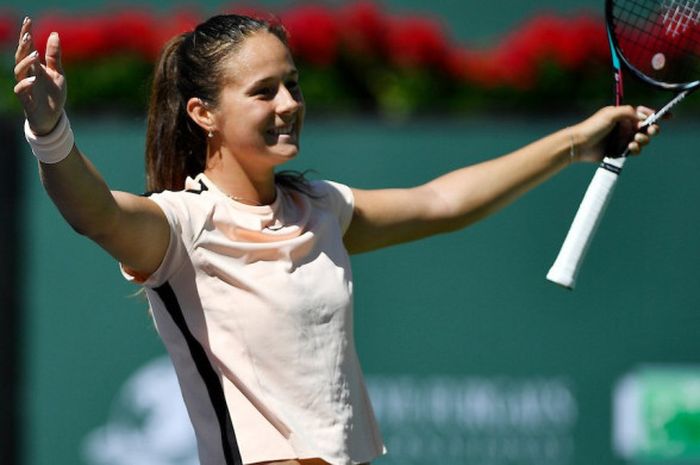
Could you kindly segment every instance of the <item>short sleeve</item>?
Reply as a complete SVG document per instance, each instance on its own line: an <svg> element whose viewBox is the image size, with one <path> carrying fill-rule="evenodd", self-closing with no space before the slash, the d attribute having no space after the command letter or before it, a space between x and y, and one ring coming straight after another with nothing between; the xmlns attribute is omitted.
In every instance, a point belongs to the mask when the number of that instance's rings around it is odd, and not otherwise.
<svg viewBox="0 0 700 465"><path fill-rule="evenodd" d="M138 276L120 264L122 275L129 281L149 287L158 287L167 281L182 265L188 257L189 244L191 245L192 232L189 211L185 203L175 192L166 192L149 196L164 212L170 228L169 244L163 259L156 271L149 276Z"/></svg>
<svg viewBox="0 0 700 465"><path fill-rule="evenodd" d="M351 188L343 184L331 181L314 181L313 185L322 198L338 219L341 230L344 234L347 231L352 219L354 207L354 197Z"/></svg>

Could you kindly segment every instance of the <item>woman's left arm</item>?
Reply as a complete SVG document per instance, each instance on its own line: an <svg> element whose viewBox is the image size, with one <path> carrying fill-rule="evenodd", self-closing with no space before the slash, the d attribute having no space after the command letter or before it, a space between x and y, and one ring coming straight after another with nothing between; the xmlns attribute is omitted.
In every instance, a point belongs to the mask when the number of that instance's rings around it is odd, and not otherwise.
<svg viewBox="0 0 700 465"><path fill-rule="evenodd" d="M574 161L599 161L603 156L603 145L607 136L618 123L621 127L621 137L631 138L642 114L650 114L649 108L618 107L606 107L581 123L554 133L509 154L448 173L420 186L406 189L353 190L355 198L354 217L344 237L345 244L350 253L360 253L463 228L487 216L512 202L524 193L546 180ZM647 134L637 133L628 147L636 155L649 140L649 136L658 132L658 127L652 125Z"/></svg>

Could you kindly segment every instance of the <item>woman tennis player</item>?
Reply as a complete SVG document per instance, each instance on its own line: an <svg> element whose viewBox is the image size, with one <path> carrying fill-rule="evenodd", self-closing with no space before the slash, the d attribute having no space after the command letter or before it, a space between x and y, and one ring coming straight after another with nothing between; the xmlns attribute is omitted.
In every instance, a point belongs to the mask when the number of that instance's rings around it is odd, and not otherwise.
<svg viewBox="0 0 700 465"><path fill-rule="evenodd" d="M406 189L358 190L331 181L313 181L275 170L297 156L304 118L304 104L297 71L282 28L247 16L223 15L206 20L193 31L175 37L166 46L156 68L148 118L146 161L149 197L111 191L85 155L79 151L63 108L67 93L58 33L48 37L45 57L39 57L32 38L32 22L28 18L22 26L16 57L16 93L26 113L25 134L39 162L39 171L46 191L73 229L98 243L120 263L125 277L144 286L156 325L173 361L196 436L201 465L265 464L342 465L367 463L386 452L362 377L353 339L353 282L348 254L364 252L463 228L497 210L575 161L600 161L605 138L617 123L631 136L648 108L606 107L584 121L552 134L508 155L451 172L420 186ZM649 141L649 136L637 133L628 147L635 154Z"/></svg>

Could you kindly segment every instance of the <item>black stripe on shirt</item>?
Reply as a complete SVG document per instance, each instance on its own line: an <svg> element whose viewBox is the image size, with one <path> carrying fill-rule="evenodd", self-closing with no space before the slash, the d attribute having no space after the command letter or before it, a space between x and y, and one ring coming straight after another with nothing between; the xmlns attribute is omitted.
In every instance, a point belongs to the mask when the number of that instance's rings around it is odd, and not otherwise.
<svg viewBox="0 0 700 465"><path fill-rule="evenodd" d="M212 366L203 347L194 336L187 325L184 315L176 296L168 282L153 290L158 294L176 325L183 335L195 364L207 389L220 428L225 465L243 465L235 434L225 398L222 385L216 372Z"/></svg>
<svg viewBox="0 0 700 465"><path fill-rule="evenodd" d="M200 189L199 187L198 191L197 189L190 189L184 190L184 192L196 194L201 194L201 193L209 190L208 185L207 187L201 179L199 182ZM148 191L140 195L143 197L149 197L155 194L159 194L165 191L164 189L160 189L162 190L152 191Z"/></svg>

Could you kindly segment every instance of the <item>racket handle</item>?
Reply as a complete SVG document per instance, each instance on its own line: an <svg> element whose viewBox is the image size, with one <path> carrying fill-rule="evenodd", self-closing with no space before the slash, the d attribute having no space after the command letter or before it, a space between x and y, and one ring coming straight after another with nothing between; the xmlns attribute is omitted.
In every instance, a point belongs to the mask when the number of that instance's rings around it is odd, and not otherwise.
<svg viewBox="0 0 700 465"><path fill-rule="evenodd" d="M611 197L626 158L605 158L596 172L586 192L558 255L554 263L546 276L548 280L569 289L574 289L577 275L585 255Z"/></svg>

